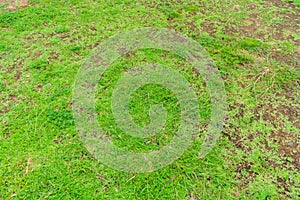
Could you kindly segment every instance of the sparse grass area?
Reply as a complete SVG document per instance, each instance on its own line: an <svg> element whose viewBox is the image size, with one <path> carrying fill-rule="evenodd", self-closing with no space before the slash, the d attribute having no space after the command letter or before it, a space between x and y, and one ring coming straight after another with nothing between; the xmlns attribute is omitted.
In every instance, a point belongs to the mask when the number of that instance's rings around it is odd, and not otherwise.
<svg viewBox="0 0 300 200"><path fill-rule="evenodd" d="M220 1L216 0L168 1L151 0L141 1L127 0L123 1L31 0L30 6L9 13L0 8L0 174L0 199L200 199L300 199L300 192L299 77L299 1L277 0L242 0ZM85 149L76 132L72 115L72 88L79 68L84 60L101 41L118 33L138 27L170 28L188 35L205 47L215 61L225 82L229 106L222 136L212 151L203 160L197 157L210 115L210 100L202 79L187 62L167 52L152 50L135 51L119 59L106 71L98 86L96 107L100 124L108 131L115 144L128 150L146 152L160 148L172 139L172 134L178 126L179 112L174 94L158 85L146 85L135 93L130 104L131 113L136 123L143 125L149 123L148 112L150 105L162 102L169 113L165 130L154 138L138 139L127 136L117 127L111 114L110 97L114 86L124 71L144 63L158 62L176 69L191 83L199 98L200 114L202 127L192 147L179 159L167 167L151 173L143 174L131 174L114 170L100 163Z"/></svg>

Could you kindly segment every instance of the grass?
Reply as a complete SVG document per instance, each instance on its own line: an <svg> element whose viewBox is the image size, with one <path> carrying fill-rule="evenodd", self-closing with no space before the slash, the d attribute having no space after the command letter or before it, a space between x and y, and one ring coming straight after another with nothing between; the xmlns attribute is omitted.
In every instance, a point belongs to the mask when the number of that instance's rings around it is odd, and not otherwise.
<svg viewBox="0 0 300 200"><path fill-rule="evenodd" d="M84 1L70 0L64 1L36 0L30 2L30 6L12 12L0 11L0 121L0 199L300 199L299 130L299 28L297 18L299 14L299 1L263 0L199 1L160 1L156 0L136 1ZM225 83L229 106L224 124L225 128L216 146L205 158L199 159L197 155L210 115L210 100L202 80L187 62L170 53L156 50L143 50L132 52L113 63L99 82L96 95L97 99L96 109L98 114L99 123L109 132L114 143L127 150L145 152L160 148L170 142L179 122L177 100L172 92L157 85L147 85L139 89L132 97L130 111L137 124L144 125L149 123L148 112L150 105L162 102L168 112L166 129L154 138L137 139L126 135L117 127L111 114L110 99L114 86L124 71L146 62L158 62L178 70L192 85L198 97L202 127L199 131L199 137L194 141L193 146L171 165L152 173L134 174L117 171L102 164L89 153L78 137L72 116L72 90L76 75L83 61L101 41L118 33L138 27L170 28L187 35L205 47L215 61Z"/></svg>

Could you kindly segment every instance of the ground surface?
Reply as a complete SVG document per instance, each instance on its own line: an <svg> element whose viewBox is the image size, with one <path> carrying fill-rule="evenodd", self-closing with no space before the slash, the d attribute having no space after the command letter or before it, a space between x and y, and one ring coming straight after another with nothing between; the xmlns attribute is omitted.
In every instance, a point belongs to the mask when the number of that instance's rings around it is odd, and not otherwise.
<svg viewBox="0 0 300 200"><path fill-rule="evenodd" d="M0 19L0 166L0 199L187 199L300 199L300 189L299 80L299 5L299 1L271 0L242 0L220 1L216 0L192 1L131 1L82 1L72 0L64 1L36 0L30 2L29 6L12 12L7 12L1 6ZM114 123L110 107L110 94L122 71L144 62L159 62L166 65L170 65L179 71L191 82L198 95L203 127L192 147L179 159L167 167L152 173L142 174L133 174L116 171L95 160L80 141L74 125L71 106L72 98L72 88L78 71L83 61L101 41L120 32L138 27L161 27L173 29L189 36L205 47L215 61L225 82L229 107L224 125L225 129L216 147L203 159L198 159L199 143L208 123L210 112L210 102L201 77L183 60L165 52L150 50L134 52L114 63L99 82L97 97L97 108L99 123L107 130L111 131L111 137L116 144L130 150L145 152L159 148L167 143L172 135L172 131L178 124L178 108L173 94L169 91L154 85L147 86L137 91L132 100L131 113L138 124L149 124L148 109L150 104L167 99L164 103L169 113L165 131L156 137L146 140L139 140L124 136Z"/></svg>

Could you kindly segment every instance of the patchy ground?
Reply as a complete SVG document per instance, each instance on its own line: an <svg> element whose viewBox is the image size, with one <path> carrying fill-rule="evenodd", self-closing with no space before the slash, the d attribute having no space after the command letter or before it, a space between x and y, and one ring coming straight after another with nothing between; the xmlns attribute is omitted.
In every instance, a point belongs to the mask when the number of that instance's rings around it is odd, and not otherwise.
<svg viewBox="0 0 300 200"><path fill-rule="evenodd" d="M220 1L160 1L156 0L136 1L93 2L87 1L36 1L31 1L28 7L9 12L5 11L4 6L0 7L0 121L0 199L81 198L87 197L102 199L299 199L300 189L299 80L299 3L295 1L276 0L264 1L248 0ZM138 27L167 27L183 33L197 41L208 51L215 62L225 82L228 101L228 112L224 123L225 129L218 143L206 158L200 159L196 155L200 148L200 141L196 140L192 147L179 159L166 168L147 174L133 174L116 171L95 160L80 141L75 130L72 112L72 88L78 71L83 61L101 41L122 31L129 30ZM108 131L116 144L130 150L153 150L166 143L178 121L176 102L166 102L170 117L166 130L161 135L144 141L124 136L116 126L110 110L110 96L114 86L123 71L144 62L157 62L171 66L183 74L193 85L199 98L202 127L199 134L200 139L205 133L210 114L210 106L209 97L205 92L203 81L197 72L183 60L165 52L146 50L132 53L114 63L104 75L99 83L96 108L100 124ZM132 115L142 124L147 124L149 120L147 107L160 99L173 99L167 91L149 87L136 93L133 99Z"/></svg>

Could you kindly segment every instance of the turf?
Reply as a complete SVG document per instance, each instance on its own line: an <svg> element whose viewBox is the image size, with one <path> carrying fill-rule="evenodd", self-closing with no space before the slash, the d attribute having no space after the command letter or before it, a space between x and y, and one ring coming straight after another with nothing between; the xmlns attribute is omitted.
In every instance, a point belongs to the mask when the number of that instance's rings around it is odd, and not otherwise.
<svg viewBox="0 0 300 200"><path fill-rule="evenodd" d="M28 7L9 12L5 11L4 6L0 7L0 151L0 199L201 199L300 199L299 87L299 1L275 0L268 1L258 0L240 0L166 1L152 0L140 1L128 0L122 1L32 0ZM114 121L110 105L111 95L114 87L124 71L145 63L157 62L171 67L179 71L192 85L198 97L201 129L191 148L172 164L155 172L136 174L117 171L101 163L88 152L78 136L73 119L72 106L72 91L77 73L84 60L98 44L113 35L139 27L169 28L187 35L204 46L214 60L224 80L229 105L224 125L225 129L213 150L204 158L199 158L197 154L210 117L210 100L203 80L186 61L170 53L157 50L141 50L130 53L114 62L103 75L97 87L97 102L96 107L98 120L102 127L107 130L115 144L129 151L146 152L161 148L172 139L174 130L178 128L180 111L177 105L177 100L172 92L157 85L146 85L138 90L133 96L130 105L130 113L137 124L144 125L149 124L148 110L152 104L163 103L168 113L168 117L165 130L155 138L137 139L123 134Z"/></svg>

